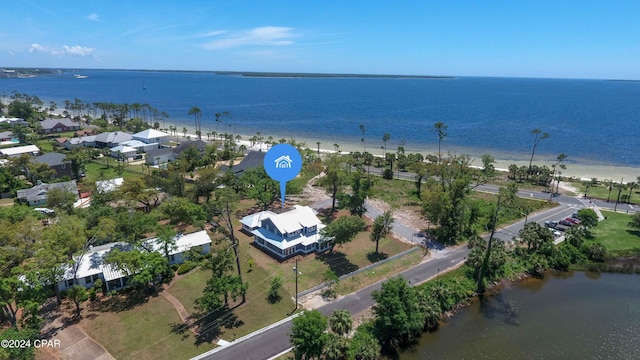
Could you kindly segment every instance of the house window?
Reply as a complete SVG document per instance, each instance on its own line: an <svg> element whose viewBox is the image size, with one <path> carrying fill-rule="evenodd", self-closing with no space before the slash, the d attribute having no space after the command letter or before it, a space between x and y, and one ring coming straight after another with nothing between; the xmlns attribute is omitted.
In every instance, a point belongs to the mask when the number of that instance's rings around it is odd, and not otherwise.
<svg viewBox="0 0 640 360"><path fill-rule="evenodd" d="M285 249L284 250L284 255L287 256L288 256L294 253L295 249L295 247L291 246L293 247L289 247Z"/></svg>
<svg viewBox="0 0 640 360"><path fill-rule="evenodd" d="M169 260L170 262L174 262L175 260L175 255L169 255Z"/></svg>
<svg viewBox="0 0 640 360"><path fill-rule="evenodd" d="M62 163L64 164L61 164L61 169L65 169L66 168L66 164Z"/></svg>
<svg viewBox="0 0 640 360"><path fill-rule="evenodd" d="M71 287L75 285L75 279L69 279L71 280L66 280L66 285L67 287Z"/></svg>
<svg viewBox="0 0 640 360"><path fill-rule="evenodd" d="M84 278L85 284L89 285L90 284L93 282L92 277L93 276L88 276Z"/></svg>

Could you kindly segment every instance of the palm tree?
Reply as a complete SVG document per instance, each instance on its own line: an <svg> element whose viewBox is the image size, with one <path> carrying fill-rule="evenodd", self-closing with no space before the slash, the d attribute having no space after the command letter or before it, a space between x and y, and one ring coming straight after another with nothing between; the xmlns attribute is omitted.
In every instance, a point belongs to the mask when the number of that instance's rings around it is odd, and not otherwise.
<svg viewBox="0 0 640 360"><path fill-rule="evenodd" d="M201 110L197 107L194 106L189 110L188 115L192 115L194 116L196 132L198 139L201 139Z"/></svg>
<svg viewBox="0 0 640 360"><path fill-rule="evenodd" d="M210 141L211 132L207 132L206 134L207 136L207 141Z"/></svg>
<svg viewBox="0 0 640 360"><path fill-rule="evenodd" d="M629 182L626 184L629 189L629 194L627 199L627 203L631 204L631 199L632 193L634 188L638 187L640 185L636 182Z"/></svg>
<svg viewBox="0 0 640 360"><path fill-rule="evenodd" d="M612 180L610 179L605 179L604 182L605 186L608 187L608 194L607 203L609 203L612 189L613 189L613 184L614 184Z"/></svg>
<svg viewBox="0 0 640 360"><path fill-rule="evenodd" d="M359 127L360 130L362 134L362 136L361 140L363 144L363 152L366 152L365 132L365 128L364 124L360 124Z"/></svg>
<svg viewBox="0 0 640 360"><path fill-rule="evenodd" d="M351 315L349 311L345 309L336 309L332 314L329 320L331 330L335 333L340 336L347 334L351 331L352 327L352 320Z"/></svg>
<svg viewBox="0 0 640 360"><path fill-rule="evenodd" d="M385 158L386 154L386 144L389 139L390 141L391 135L389 133L385 132L382 139L383 141L383 158Z"/></svg>
<svg viewBox="0 0 640 360"><path fill-rule="evenodd" d="M558 173L558 177L557 182L559 187L560 178L559 175L561 174L560 170L557 170L557 166L561 169L566 169L566 165L563 163L567 156L566 154L562 153L558 155L556 163L552 164L553 172L551 177L550 192L550 197L549 201L551 202L553 195L554 191L553 190L553 182L554 178L556 175L556 173Z"/></svg>
<svg viewBox="0 0 640 360"><path fill-rule="evenodd" d="M446 132L448 128L449 127L442 122L438 121L438 122L434 123L433 127L432 132L436 133L438 137L438 162L441 163L441 143L443 139L447 136Z"/></svg>
<svg viewBox="0 0 640 360"><path fill-rule="evenodd" d="M340 146L336 143L333 144L336 154L338 151L339 147Z"/></svg>
<svg viewBox="0 0 640 360"><path fill-rule="evenodd" d="M320 146L321 142L319 141L316 142L317 146L317 155L320 156Z"/></svg>
<svg viewBox="0 0 640 360"><path fill-rule="evenodd" d="M530 161L528 168L528 173L532 172L531 171L532 163L534 156L535 151L540 141L545 139L549 137L549 133L542 133L541 129L536 128L530 132L534 135L534 139L533 143L531 156Z"/></svg>
<svg viewBox="0 0 640 360"><path fill-rule="evenodd" d="M182 128L183 134L183 136L186 138L187 137L188 129L185 127Z"/></svg>

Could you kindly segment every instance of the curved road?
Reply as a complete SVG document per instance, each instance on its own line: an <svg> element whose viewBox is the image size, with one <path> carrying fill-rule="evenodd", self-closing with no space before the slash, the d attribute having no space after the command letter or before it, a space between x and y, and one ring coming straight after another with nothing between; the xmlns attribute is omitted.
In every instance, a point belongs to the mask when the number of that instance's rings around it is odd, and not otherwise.
<svg viewBox="0 0 640 360"><path fill-rule="evenodd" d="M291 318L287 318L279 323L250 335L237 340L226 346L212 350L193 359L235 360L240 359L264 360L275 356L290 348L289 334L291 327ZM443 249L439 244L429 242L432 258L399 274L405 278L413 285L424 282L444 271L457 265L466 260L468 253L468 248L464 246ZM347 309L352 314L357 314L373 306L374 302L371 296L372 292L381 288L382 281L318 308L327 317L336 309ZM553 200L558 202L559 206L545 211L529 215L526 220L541 223L547 220L557 220L569 216L578 209L590 206L589 200L562 195L554 195ZM499 229L494 236L505 241L511 241L524 226L525 220L521 220ZM396 221L394 225L394 233L417 244L425 239L421 237L415 236L419 231ZM536 191L520 190L517 194L522 197L548 201L550 194ZM499 187L494 185L478 185L473 190L496 193ZM369 205L367 212L367 216L374 218L382 212ZM638 211L632 205L618 204L618 211ZM595 204L603 208L613 209L614 204L595 200ZM325 207L329 202L319 202L313 207ZM408 179L412 179L412 174L402 173Z"/></svg>

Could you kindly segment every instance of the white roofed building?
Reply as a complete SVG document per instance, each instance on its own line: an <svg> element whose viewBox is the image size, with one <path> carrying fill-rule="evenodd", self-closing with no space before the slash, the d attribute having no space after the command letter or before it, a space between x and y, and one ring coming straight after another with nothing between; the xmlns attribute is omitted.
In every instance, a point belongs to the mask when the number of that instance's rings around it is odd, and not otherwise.
<svg viewBox="0 0 640 360"><path fill-rule="evenodd" d="M318 218L313 209L307 206L294 205L293 209L279 214L269 211L264 211L247 216L241 219L244 231L250 233L254 236L254 244L276 258L282 260L298 254L306 254L328 250L330 244L321 237L320 232L325 226Z"/></svg>
<svg viewBox="0 0 640 360"><path fill-rule="evenodd" d="M40 149L35 145L23 145L25 146L20 146L8 148L0 149L0 155L4 155L8 157L17 157L23 154L28 154L33 156L37 156L40 152Z"/></svg>
<svg viewBox="0 0 640 360"><path fill-rule="evenodd" d="M148 144L152 144L155 143L160 145L169 143L170 139L170 135L166 133L150 128L132 135L133 140L138 140Z"/></svg>

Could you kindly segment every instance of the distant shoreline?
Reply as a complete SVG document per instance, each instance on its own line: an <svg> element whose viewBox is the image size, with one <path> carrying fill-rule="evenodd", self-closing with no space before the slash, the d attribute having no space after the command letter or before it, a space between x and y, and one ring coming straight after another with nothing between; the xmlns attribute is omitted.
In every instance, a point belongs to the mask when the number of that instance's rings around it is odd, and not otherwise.
<svg viewBox="0 0 640 360"><path fill-rule="evenodd" d="M452 76L416 75L387 75L365 74L348 74L316 73L298 73L276 72L254 72L232 71L215 71L214 73L221 75L232 75L246 77L258 77L281 78L370 78L393 79L456 79Z"/></svg>

